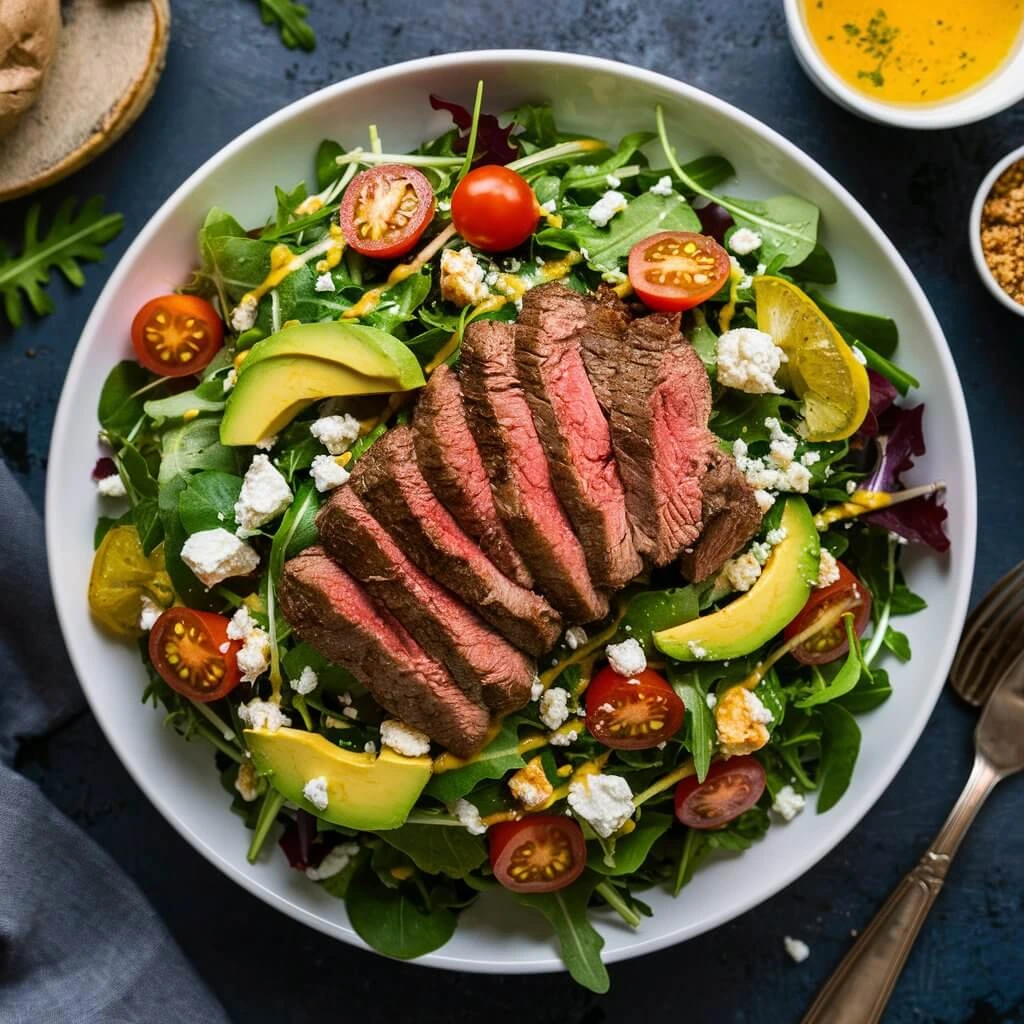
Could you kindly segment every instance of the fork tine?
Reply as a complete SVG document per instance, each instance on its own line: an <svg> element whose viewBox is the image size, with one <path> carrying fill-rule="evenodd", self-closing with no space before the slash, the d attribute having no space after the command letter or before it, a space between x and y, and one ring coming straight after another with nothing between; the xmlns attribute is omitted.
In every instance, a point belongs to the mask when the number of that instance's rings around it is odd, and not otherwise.
<svg viewBox="0 0 1024 1024"><path fill-rule="evenodd" d="M996 583L966 620L962 634L961 641L954 664L954 669L965 657L974 654L973 645L976 633L986 628L994 616L998 614L1005 601L1012 598L1024 580L1024 562L1021 562L1006 574Z"/></svg>

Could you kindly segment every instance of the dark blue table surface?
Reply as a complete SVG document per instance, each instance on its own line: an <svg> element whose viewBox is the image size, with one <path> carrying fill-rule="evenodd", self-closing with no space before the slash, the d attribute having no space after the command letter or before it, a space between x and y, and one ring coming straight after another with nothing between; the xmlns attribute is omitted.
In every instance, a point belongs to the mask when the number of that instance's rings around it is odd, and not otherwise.
<svg viewBox="0 0 1024 1024"><path fill-rule="evenodd" d="M822 97L802 74L788 44L780 0L722 0L709 4L604 0L438 2L406 17L402 5L314 0L310 17L320 41L313 55L286 51L248 0L176 0L169 63L153 103L131 133L92 166L41 196L49 209L63 196L102 193L125 215L125 229L80 292L55 283L56 313L13 332L0 326L0 451L41 504L52 419L68 362L89 310L114 262L162 201L200 163L260 118L317 88L370 68L444 51L503 46L573 50L615 58L678 77L728 100L785 134L836 175L873 214L908 260L940 317L962 377L977 446L980 519L975 598L1022 555L1024 419L1018 395L1024 322L994 303L975 276L967 243L966 218L976 184L995 160L1024 141L1024 104L977 125L949 131L915 134L859 121ZM601 998L575 988L565 976L487 977L423 971L358 952L294 923L229 882L179 838L136 789L88 714L22 752L22 767L139 882L235 1021L375 1019L428 1022L462 1018L591 1024L672 1014L688 1021L795 1022L850 942L937 830L969 771L974 715L946 693L904 770L860 826L822 863L771 901L697 941L612 969L613 992ZM886 1021L987 1024L1024 1021L1024 784L1012 780L997 791L970 834L890 1005ZM14 243L27 202L0 206L0 236ZM782 951L787 933L809 941L811 958L797 966Z"/></svg>

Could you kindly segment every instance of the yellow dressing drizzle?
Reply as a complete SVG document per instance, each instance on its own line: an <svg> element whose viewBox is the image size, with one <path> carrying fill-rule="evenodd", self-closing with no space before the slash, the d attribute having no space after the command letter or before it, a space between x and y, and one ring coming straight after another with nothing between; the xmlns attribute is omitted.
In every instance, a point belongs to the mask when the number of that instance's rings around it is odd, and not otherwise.
<svg viewBox="0 0 1024 1024"><path fill-rule="evenodd" d="M730 274L729 291L729 298L720 311L719 318L720 333L724 334L729 328L736 311L738 286L743 276L742 270L734 266Z"/></svg>
<svg viewBox="0 0 1024 1024"><path fill-rule="evenodd" d="M887 507L892 503L892 495L886 492L877 492L861 490L856 490L851 495L849 501L827 507L815 516L815 526L820 531L825 531L833 523Z"/></svg>

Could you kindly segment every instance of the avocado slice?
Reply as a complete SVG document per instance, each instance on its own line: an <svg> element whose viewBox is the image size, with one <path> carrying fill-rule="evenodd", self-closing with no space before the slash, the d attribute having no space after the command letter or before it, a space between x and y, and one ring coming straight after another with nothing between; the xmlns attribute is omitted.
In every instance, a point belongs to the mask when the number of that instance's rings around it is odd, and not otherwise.
<svg viewBox="0 0 1024 1024"><path fill-rule="evenodd" d="M221 442L226 445L252 445L278 433L307 405L326 397L378 394L409 390L423 386L425 377L414 355L406 346L381 330L361 325L328 322L291 326L256 344L240 365L237 383L230 393L220 428Z"/></svg>
<svg viewBox="0 0 1024 1024"><path fill-rule="evenodd" d="M819 573L820 549L818 532L809 508L803 499L792 497L786 501L780 524L787 536L773 548L761 575L750 590L720 610L668 629L653 633L654 644L660 651L677 660L689 662L731 659L749 654L767 642L793 620L806 603Z"/></svg>
<svg viewBox="0 0 1024 1024"><path fill-rule="evenodd" d="M334 745L321 735L285 727L273 732L265 730L245 730L245 736L257 771L268 778L270 785L290 801L331 823L361 830L389 830L402 825L432 774L432 762L430 756L406 757L385 748L378 755L350 752ZM304 797L303 790L307 782L320 777L326 778L328 801L325 810L319 810Z"/></svg>

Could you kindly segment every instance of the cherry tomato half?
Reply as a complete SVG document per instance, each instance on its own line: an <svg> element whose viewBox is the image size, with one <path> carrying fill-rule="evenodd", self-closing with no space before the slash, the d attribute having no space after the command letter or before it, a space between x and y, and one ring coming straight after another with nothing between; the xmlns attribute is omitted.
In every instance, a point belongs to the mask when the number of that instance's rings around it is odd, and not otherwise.
<svg viewBox="0 0 1024 1024"><path fill-rule="evenodd" d="M628 260L628 276L636 295L651 309L667 312L683 311L698 305L716 294L729 279L731 264L728 254L712 237L696 233L668 231L658 233L639 242L631 249Z"/></svg>
<svg viewBox="0 0 1024 1024"><path fill-rule="evenodd" d="M677 732L682 724L685 711L684 704L664 678L650 668L629 679L607 666L595 676L586 690L586 715L587 729L599 742L612 749L643 749L657 746Z"/></svg>
<svg viewBox="0 0 1024 1024"><path fill-rule="evenodd" d="M530 186L521 175L503 166L488 165L470 171L455 188L452 198L451 210L452 220L459 235L471 245L485 252L503 252L517 247L529 238L536 226L540 213L538 203Z"/></svg>
<svg viewBox="0 0 1024 1024"><path fill-rule="evenodd" d="M841 562L837 563L840 579L826 587L813 590L805 606L797 616L784 630L784 637L787 641L809 627L826 611L838 603L852 597L860 599L860 604L853 608L854 629L858 637L863 634L871 618L871 596L866 586ZM793 657L802 664L821 664L831 662L845 655L849 647L844 621L840 619L834 625L815 634L791 652Z"/></svg>
<svg viewBox="0 0 1024 1024"><path fill-rule="evenodd" d="M236 656L242 645L238 640L228 640L227 631L229 620L222 615L175 606L162 613L151 630L148 645L149 656L156 670L168 685L184 696L199 702L211 702L226 696L239 684L240 676Z"/></svg>
<svg viewBox="0 0 1024 1024"><path fill-rule="evenodd" d="M552 892L568 886L580 876L586 866L586 846L581 828L573 819L562 815L535 815L523 820L496 824L488 830L490 861L495 876L502 886L515 892L532 893Z"/></svg>
<svg viewBox="0 0 1024 1024"><path fill-rule="evenodd" d="M207 366L223 344L224 326L214 307L207 300L191 295L170 294L151 300L142 306L132 322L131 331L132 343L138 360L145 368L165 377L179 377L197 373Z"/></svg>
<svg viewBox="0 0 1024 1024"><path fill-rule="evenodd" d="M340 224L346 243L361 254L382 260L398 258L411 250L427 228L434 215L435 203L433 189L424 174L409 165L388 164L373 167L355 176L346 189L339 212Z"/></svg>
<svg viewBox="0 0 1024 1024"><path fill-rule="evenodd" d="M754 806L760 798L765 788L766 778L764 769L756 759L748 755L713 762L702 784L693 776L680 781L675 792L675 815L680 822L692 828L704 830L723 826Z"/></svg>

